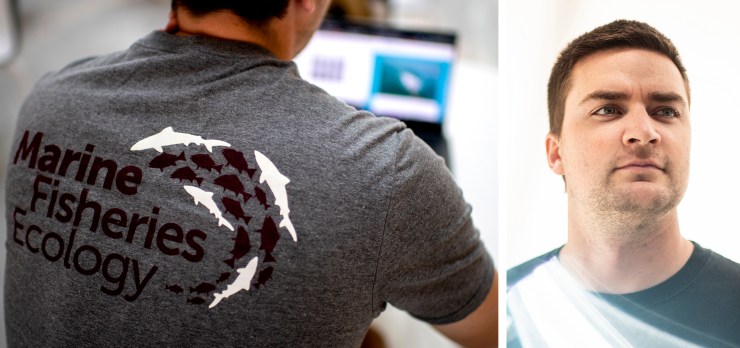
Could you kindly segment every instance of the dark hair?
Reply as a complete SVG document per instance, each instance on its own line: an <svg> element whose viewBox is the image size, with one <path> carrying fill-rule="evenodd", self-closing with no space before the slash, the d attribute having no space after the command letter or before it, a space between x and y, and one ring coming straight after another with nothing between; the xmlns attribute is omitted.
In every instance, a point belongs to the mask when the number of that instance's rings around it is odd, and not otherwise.
<svg viewBox="0 0 740 348"><path fill-rule="evenodd" d="M182 7L186 9L195 16L202 16L212 12L225 10L234 13L248 23L257 25L261 25L275 18L281 18L285 15L290 0L173 0L172 7Z"/></svg>
<svg viewBox="0 0 740 348"><path fill-rule="evenodd" d="M552 69L548 85L548 104L550 128L550 133L559 136L561 132L565 108L565 100L570 88L570 76L574 66L578 61L587 56L598 52L616 48L636 48L650 50L667 56L677 67L684 81L688 96L690 102L689 83L685 68L682 63L677 49L667 37L649 25L641 22L629 20L618 20L599 27L582 35L571 42L560 54Z"/></svg>

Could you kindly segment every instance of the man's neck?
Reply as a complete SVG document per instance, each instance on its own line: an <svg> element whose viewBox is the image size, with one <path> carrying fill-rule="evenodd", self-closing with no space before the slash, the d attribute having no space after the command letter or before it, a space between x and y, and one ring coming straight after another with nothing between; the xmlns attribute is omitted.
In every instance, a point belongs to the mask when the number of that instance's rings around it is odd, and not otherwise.
<svg viewBox="0 0 740 348"><path fill-rule="evenodd" d="M621 226L613 224L600 225L599 222L585 223L576 216L571 215L569 219L569 240L560 252L560 263L586 288L593 291L620 294L631 293L652 287L668 279L683 267L693 251L693 244L680 235L676 210L672 211L651 221L638 221L623 216Z"/></svg>
<svg viewBox="0 0 740 348"><path fill-rule="evenodd" d="M165 29L168 33L185 36L203 36L235 41L253 43L266 49L280 59L289 60L294 57L293 46L294 37L290 34L292 30L286 30L290 22L280 23L284 19L274 19L259 28L244 22L240 17L226 11L215 12L199 17L192 16L188 11L177 7L170 15L170 19Z"/></svg>

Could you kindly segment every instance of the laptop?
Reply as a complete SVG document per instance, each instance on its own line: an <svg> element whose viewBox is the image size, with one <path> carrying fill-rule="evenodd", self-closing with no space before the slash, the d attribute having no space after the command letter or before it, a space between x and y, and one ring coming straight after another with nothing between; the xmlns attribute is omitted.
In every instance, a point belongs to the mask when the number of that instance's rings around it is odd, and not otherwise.
<svg viewBox="0 0 740 348"><path fill-rule="evenodd" d="M326 19L307 46L295 60L302 77L355 108L369 111L377 115L397 118L402 121L449 163L447 143L442 131L446 115L452 68L456 55L456 37L455 33L401 29L373 23Z"/></svg>

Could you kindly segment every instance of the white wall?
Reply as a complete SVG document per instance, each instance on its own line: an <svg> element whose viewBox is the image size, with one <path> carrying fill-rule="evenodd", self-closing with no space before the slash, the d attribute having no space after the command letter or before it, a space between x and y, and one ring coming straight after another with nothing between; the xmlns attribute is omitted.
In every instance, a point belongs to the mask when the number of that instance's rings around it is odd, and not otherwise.
<svg viewBox="0 0 740 348"><path fill-rule="evenodd" d="M736 219L740 211L740 163L731 147L740 129L740 117L734 108L736 99L740 96L740 22L736 17L740 6L730 1L623 0L616 2L580 0L507 0L500 3L500 37L501 116L499 120L501 169L500 224L507 240L500 256L509 268L558 246L567 240L566 198L562 179L550 171L546 162L544 141L548 128L546 97L546 86L550 69L560 50L571 40L585 32L616 19L636 19L650 24L670 38L678 48L687 69L692 91L691 119L692 125L691 173L688 191L679 207L679 221L683 235L735 261L740 261L740 220Z"/></svg>

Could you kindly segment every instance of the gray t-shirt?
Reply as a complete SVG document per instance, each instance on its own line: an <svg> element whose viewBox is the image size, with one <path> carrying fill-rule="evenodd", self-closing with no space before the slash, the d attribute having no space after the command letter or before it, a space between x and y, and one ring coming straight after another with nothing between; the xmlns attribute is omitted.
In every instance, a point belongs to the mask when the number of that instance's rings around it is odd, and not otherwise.
<svg viewBox="0 0 740 348"><path fill-rule="evenodd" d="M470 209L442 160L400 122L357 111L301 79L293 63L279 60L263 49L250 44L153 32L126 51L76 62L56 73L43 77L22 107L12 146L6 191L8 231L4 306L9 346L357 346L372 320L390 303L427 322L440 324L460 320L479 306L490 288L494 267L470 219Z"/></svg>

